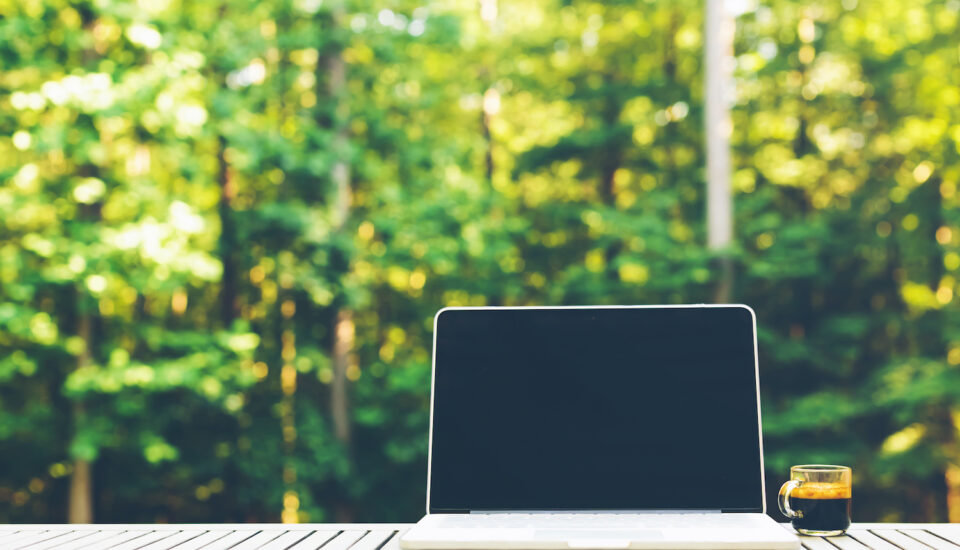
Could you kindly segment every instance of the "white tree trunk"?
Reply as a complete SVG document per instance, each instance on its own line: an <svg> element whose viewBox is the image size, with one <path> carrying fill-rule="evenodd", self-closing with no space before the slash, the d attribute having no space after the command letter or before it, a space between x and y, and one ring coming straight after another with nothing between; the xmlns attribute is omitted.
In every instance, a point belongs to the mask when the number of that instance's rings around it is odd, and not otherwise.
<svg viewBox="0 0 960 550"><path fill-rule="evenodd" d="M707 242L709 250L721 252L729 247L733 238L733 209L731 183L730 137L732 126L729 109L733 99L734 85L732 77L734 22L733 17L725 10L724 0L706 0L706 12L704 53L705 75L705 127L707 159L706 166L707 194ZM726 302L731 298L733 271L729 259L720 258L720 273L715 292L715 301Z"/></svg>

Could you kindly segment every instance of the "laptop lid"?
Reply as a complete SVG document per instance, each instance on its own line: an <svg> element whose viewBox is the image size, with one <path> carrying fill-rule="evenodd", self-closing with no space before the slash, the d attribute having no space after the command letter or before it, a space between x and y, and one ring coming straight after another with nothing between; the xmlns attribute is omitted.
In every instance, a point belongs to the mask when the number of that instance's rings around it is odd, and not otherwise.
<svg viewBox="0 0 960 550"><path fill-rule="evenodd" d="M435 317L433 378L427 500L428 513L525 510L721 510L727 512L765 512L754 312L744 305L689 306L536 307L532 308L445 308Z"/></svg>

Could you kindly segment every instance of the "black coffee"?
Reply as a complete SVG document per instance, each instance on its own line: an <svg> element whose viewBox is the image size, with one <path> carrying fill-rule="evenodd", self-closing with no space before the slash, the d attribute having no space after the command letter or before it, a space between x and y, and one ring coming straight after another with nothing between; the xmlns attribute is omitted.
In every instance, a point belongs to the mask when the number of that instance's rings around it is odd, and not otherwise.
<svg viewBox="0 0 960 550"><path fill-rule="evenodd" d="M795 529L800 529L816 531L827 531L846 530L851 524L851 498L804 498L795 496L790 499L790 505L800 516L793 519L792 524Z"/></svg>

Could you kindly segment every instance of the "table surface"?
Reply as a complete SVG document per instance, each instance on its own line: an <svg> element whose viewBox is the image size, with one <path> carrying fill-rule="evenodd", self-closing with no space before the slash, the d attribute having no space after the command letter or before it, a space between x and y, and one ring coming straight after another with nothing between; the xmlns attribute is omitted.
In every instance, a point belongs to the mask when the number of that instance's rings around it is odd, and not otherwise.
<svg viewBox="0 0 960 550"><path fill-rule="evenodd" d="M301 525L249 524L103 525L0 525L0 549L9 550L246 550L399 550L398 535L408 528L410 524L305 524ZM825 538L815 537L801 537L803 546L809 550L931 550L960 550L960 524L854 524L846 536Z"/></svg>

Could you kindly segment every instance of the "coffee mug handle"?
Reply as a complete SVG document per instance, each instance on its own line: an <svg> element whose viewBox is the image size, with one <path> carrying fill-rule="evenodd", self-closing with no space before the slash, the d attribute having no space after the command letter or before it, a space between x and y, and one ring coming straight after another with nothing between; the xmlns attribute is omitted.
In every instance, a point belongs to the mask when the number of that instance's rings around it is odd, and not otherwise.
<svg viewBox="0 0 960 550"><path fill-rule="evenodd" d="M794 490L803 484L803 480L792 479L783 484L778 495L778 502L780 510L785 516L791 519L799 517L799 514L791 508L789 503L790 495Z"/></svg>

